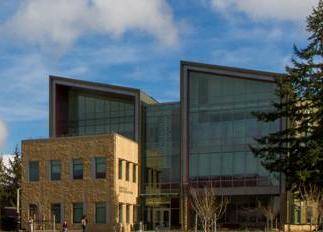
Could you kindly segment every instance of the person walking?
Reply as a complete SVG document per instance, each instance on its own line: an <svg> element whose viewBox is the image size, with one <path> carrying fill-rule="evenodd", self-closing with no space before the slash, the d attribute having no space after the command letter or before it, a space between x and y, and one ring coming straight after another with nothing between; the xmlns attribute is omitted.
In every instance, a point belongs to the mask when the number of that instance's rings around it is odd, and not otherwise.
<svg viewBox="0 0 323 232"><path fill-rule="evenodd" d="M81 223L82 227L82 232L86 232L87 224L87 219L85 215L82 217Z"/></svg>
<svg viewBox="0 0 323 232"><path fill-rule="evenodd" d="M67 232L68 230L68 226L66 221L65 220L62 226L62 232Z"/></svg>

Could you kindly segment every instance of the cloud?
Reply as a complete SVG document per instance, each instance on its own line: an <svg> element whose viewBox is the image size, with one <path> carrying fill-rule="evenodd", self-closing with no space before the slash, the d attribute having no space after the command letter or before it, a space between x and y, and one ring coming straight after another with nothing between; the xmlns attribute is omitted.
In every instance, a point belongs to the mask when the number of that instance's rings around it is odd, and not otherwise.
<svg viewBox="0 0 323 232"><path fill-rule="evenodd" d="M22 54L8 55L0 60L0 68L2 68L2 72L0 74L1 85L0 86L0 91L2 94L0 98L0 116L6 121L24 121L46 119L48 110L47 106L48 92L48 67L44 63L44 59L41 55L28 53L29 54Z"/></svg>
<svg viewBox="0 0 323 232"><path fill-rule="evenodd" d="M0 148L3 147L4 147L8 133L6 124L0 119Z"/></svg>
<svg viewBox="0 0 323 232"><path fill-rule="evenodd" d="M15 14L11 17L1 26L2 34L6 32L15 38L42 47L54 47L57 49L65 49L72 45L75 41L81 37L96 34L107 36L111 38L121 38L126 32L133 31L142 32L152 36L163 45L172 46L176 44L178 39L178 32L174 22L172 12L165 0L96 0L27 0L21 2Z"/></svg>
<svg viewBox="0 0 323 232"><path fill-rule="evenodd" d="M217 10L228 13L228 11L232 12L237 11L242 12L246 14L255 20L264 20L271 19L278 20L297 21L304 20L306 16L310 14L313 7L317 5L318 0L210 0L212 7Z"/></svg>

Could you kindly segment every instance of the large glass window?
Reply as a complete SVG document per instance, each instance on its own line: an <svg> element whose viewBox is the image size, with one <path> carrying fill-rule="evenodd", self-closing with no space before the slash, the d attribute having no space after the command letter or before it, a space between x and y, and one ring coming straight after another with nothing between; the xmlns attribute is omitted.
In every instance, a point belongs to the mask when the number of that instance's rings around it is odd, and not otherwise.
<svg viewBox="0 0 323 232"><path fill-rule="evenodd" d="M82 218L84 214L83 209L83 203L73 203L73 223L80 223Z"/></svg>
<svg viewBox="0 0 323 232"><path fill-rule="evenodd" d="M106 203L104 202L99 202L95 204L96 209L95 213L96 212L95 216L96 220L96 223L99 224L105 224L106 222Z"/></svg>
<svg viewBox="0 0 323 232"><path fill-rule="evenodd" d="M95 177L98 178L105 178L106 176L106 158L104 157L99 157L95 158Z"/></svg>
<svg viewBox="0 0 323 232"><path fill-rule="evenodd" d="M52 204L51 207L51 213L52 215L50 216L55 216L55 222L57 223L61 223L61 204L59 203L54 203L56 204Z"/></svg>
<svg viewBox="0 0 323 232"><path fill-rule="evenodd" d="M73 168L72 166L73 170L73 179L83 179L83 161L80 159L74 159L73 162Z"/></svg>
<svg viewBox="0 0 323 232"><path fill-rule="evenodd" d="M277 130L279 122L265 124L257 121L256 117L252 115L252 112L270 110L272 101L276 100L275 91L275 83L247 79L228 77L205 73L193 72L189 72L188 82L189 122L189 174L192 179L205 180L224 181L231 180L230 185L244 183L255 184L265 179L269 180L267 183L273 184L278 182L271 179L272 175L262 167L258 159L254 156L250 150L249 145L255 144L254 139L270 132ZM245 182L241 182L241 176L253 181Z"/></svg>
<svg viewBox="0 0 323 232"><path fill-rule="evenodd" d="M150 105L145 107L145 130L144 151L144 168L145 172L143 178L146 191L156 191L150 187L152 186L158 187L162 186L163 188L159 190L167 193L179 190L180 174L180 110L179 103L168 103L170 104Z"/></svg>
<svg viewBox="0 0 323 232"><path fill-rule="evenodd" d="M109 134L115 132L130 138L134 139L135 135L134 128L135 108L133 99L126 99L118 97L114 97L88 92L77 90L69 90L69 103L68 134L73 135L77 135L98 134L107 133Z"/></svg>
<svg viewBox="0 0 323 232"><path fill-rule="evenodd" d="M29 161L29 181L39 181L39 161Z"/></svg>
<svg viewBox="0 0 323 232"><path fill-rule="evenodd" d="M61 178L61 162L58 160L51 160L50 163L50 179L53 180L60 180Z"/></svg>

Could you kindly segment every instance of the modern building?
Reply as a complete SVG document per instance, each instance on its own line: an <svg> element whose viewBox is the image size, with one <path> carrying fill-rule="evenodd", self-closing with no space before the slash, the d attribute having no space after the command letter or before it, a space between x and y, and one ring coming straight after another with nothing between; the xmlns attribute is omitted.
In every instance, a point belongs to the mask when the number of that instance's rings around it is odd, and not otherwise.
<svg viewBox="0 0 323 232"><path fill-rule="evenodd" d="M275 79L282 74L203 64L183 61L180 65L180 102L161 103L138 89L103 84L51 76L49 86L50 90L49 123L49 141L57 141L56 149L59 153L59 143L89 136L95 138L104 134L117 133L134 141L138 146L138 166L139 176L137 186L139 190L137 222L142 221L148 229L157 227L186 229L192 225L194 214L191 206L188 192L190 187L201 187L211 183L220 195L227 196L230 200L225 214L221 220L222 225L235 226L262 225L265 221L263 216L247 215L243 212L248 208L257 207L259 202L278 206L281 219L285 214L281 202L284 195L284 179L279 173L273 174L268 172L250 150L250 145L255 144L254 138L280 129L285 125L282 120L272 123L258 122L251 112L270 110L272 101L276 99L275 90ZM48 160L50 156L43 153L43 159ZM31 151L26 151L26 156L32 156ZM25 188L34 185L26 182ZM72 154L66 155L66 159L71 159ZM98 148L106 145L97 143Z"/></svg>

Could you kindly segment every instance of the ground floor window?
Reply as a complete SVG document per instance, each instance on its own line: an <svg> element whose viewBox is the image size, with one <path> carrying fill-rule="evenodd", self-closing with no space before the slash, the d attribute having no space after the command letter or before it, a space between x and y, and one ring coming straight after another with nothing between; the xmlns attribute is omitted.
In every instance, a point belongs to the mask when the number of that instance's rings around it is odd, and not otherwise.
<svg viewBox="0 0 323 232"><path fill-rule="evenodd" d="M130 205L126 205L126 223L130 223Z"/></svg>
<svg viewBox="0 0 323 232"><path fill-rule="evenodd" d="M51 207L51 216L54 217L55 215L55 222L57 223L61 223L61 204L59 203L54 203L56 204L52 204Z"/></svg>
<svg viewBox="0 0 323 232"><path fill-rule="evenodd" d="M97 204L96 202L95 208L96 206L95 211L96 212L95 219L97 224L106 224L106 203L104 202L98 202Z"/></svg>
<svg viewBox="0 0 323 232"><path fill-rule="evenodd" d="M83 203L73 203L73 223L80 223L83 216Z"/></svg>
<svg viewBox="0 0 323 232"><path fill-rule="evenodd" d="M119 208L118 212L119 210L119 223L123 223L123 205L121 204L120 203L118 208Z"/></svg>
<svg viewBox="0 0 323 232"><path fill-rule="evenodd" d="M34 220L35 220L37 219L38 209L36 204L30 204L29 207L29 217Z"/></svg>

